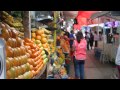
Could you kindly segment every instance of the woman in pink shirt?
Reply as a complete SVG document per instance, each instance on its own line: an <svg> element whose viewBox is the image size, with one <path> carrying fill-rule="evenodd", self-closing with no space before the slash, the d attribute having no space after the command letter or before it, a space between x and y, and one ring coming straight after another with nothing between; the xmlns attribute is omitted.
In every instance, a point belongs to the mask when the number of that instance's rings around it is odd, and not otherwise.
<svg viewBox="0 0 120 90"><path fill-rule="evenodd" d="M78 80L78 78L83 79L84 79L84 65L86 58L86 57L87 43L84 37L83 38L83 33L82 32L78 32L76 36L76 41L75 39L73 44L74 56L74 60L75 72L75 76Z"/></svg>

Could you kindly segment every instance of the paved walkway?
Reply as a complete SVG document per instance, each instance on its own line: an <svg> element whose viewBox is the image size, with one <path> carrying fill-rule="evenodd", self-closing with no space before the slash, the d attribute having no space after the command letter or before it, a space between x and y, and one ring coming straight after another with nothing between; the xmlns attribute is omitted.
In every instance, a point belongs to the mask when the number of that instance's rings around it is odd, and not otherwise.
<svg viewBox="0 0 120 90"><path fill-rule="evenodd" d="M87 52L87 59L85 63L85 79L111 79L111 75L113 74L113 66L110 64L101 64L98 59L97 61L94 56L94 52L95 51L91 50ZM71 67L70 76L73 77L74 77L74 66L72 62Z"/></svg>

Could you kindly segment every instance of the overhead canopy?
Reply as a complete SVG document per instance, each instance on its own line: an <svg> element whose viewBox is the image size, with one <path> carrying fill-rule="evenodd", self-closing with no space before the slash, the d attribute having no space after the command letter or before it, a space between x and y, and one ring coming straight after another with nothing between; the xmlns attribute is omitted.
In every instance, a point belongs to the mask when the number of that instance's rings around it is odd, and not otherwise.
<svg viewBox="0 0 120 90"><path fill-rule="evenodd" d="M78 24L76 25L74 25L74 29L76 29L80 30L81 27L88 24L87 21L90 19L91 15L99 11L78 11L78 14L76 18L77 18L77 20Z"/></svg>
<svg viewBox="0 0 120 90"><path fill-rule="evenodd" d="M90 19L93 19L104 16L117 20L120 20L120 11L100 11L102 12L97 12L92 15L91 15Z"/></svg>
<svg viewBox="0 0 120 90"><path fill-rule="evenodd" d="M91 15L99 11L79 11L78 14L77 18L80 16L88 19L92 16Z"/></svg>
<svg viewBox="0 0 120 90"><path fill-rule="evenodd" d="M120 20L120 11L79 11L77 16L78 25L74 25L74 28L79 30L81 27L85 25L88 25L88 22L89 20L93 20L94 19L93 24L96 24L100 22L97 18L99 17L105 16L107 20L107 17L113 19L113 20ZM102 20L101 21L102 21ZM103 22L102 23L103 23Z"/></svg>
<svg viewBox="0 0 120 90"><path fill-rule="evenodd" d="M100 11L102 12L97 12L91 15L90 19L94 19L105 15L111 12L107 11Z"/></svg>
<svg viewBox="0 0 120 90"><path fill-rule="evenodd" d="M117 20L120 20L120 15L119 14L120 12L119 11L113 12L115 11L63 11L64 15L66 19L70 18L74 19L72 18L76 18L78 23L79 24L75 24L74 27L74 29L76 29L80 30L81 27L85 25L88 25L88 21L91 20L96 19L93 21L93 25L95 22L95 25L98 21L96 18L104 16L110 18Z"/></svg>
<svg viewBox="0 0 120 90"><path fill-rule="evenodd" d="M68 18L73 19L78 15L78 11L63 11L63 14L65 19L70 19Z"/></svg>

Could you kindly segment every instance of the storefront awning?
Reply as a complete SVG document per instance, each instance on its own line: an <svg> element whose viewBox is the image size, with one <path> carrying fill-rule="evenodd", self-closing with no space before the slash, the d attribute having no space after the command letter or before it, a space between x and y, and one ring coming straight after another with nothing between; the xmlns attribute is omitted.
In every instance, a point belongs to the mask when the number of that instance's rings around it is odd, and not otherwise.
<svg viewBox="0 0 120 90"><path fill-rule="evenodd" d="M99 11L79 11L78 14L76 18L77 18L78 25L74 25L74 29L77 29L80 30L81 27L85 25L88 25L88 21L93 13L93 14ZM77 26L75 27L75 26ZM77 28L76 28L77 27Z"/></svg>
<svg viewBox="0 0 120 90"><path fill-rule="evenodd" d="M91 15L90 19L95 19L99 17L103 16L111 12L109 11L100 11L102 12L97 12Z"/></svg>

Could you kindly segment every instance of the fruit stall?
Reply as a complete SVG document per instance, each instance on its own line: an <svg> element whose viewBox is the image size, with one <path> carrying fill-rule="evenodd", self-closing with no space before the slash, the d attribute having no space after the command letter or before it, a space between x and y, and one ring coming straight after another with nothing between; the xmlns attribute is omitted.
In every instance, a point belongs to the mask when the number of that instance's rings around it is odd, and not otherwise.
<svg viewBox="0 0 120 90"><path fill-rule="evenodd" d="M22 22L22 19L17 20L11 15L4 11L2 11L2 13L0 16L1 21L0 22L0 29L1 33L0 34L0 38L2 38L5 43L6 61L6 79L42 79L50 78L52 74L53 75L55 76L53 77L57 79L62 78L67 78L67 74L64 66L65 62L65 57L63 53L62 48L58 47L56 47L56 40L60 39L61 38L57 36L57 19L59 15L57 11L54 14L54 22L55 24L53 25L55 29L52 31L40 26L39 28L31 28L30 34L31 32L31 38L28 38L24 37L24 33L26 33L24 30Z"/></svg>
<svg viewBox="0 0 120 90"><path fill-rule="evenodd" d="M46 54L45 53L44 49L41 45L35 44L37 43L27 38L23 39L19 38L18 35L17 31L14 29L12 29L6 24L1 23L2 31L2 36L5 42L6 46L6 68L7 72L6 73L7 79L15 79L13 78L20 79L18 78L23 79L28 79L32 78L37 75L40 71L42 71L46 65L48 60L48 58Z"/></svg>
<svg viewBox="0 0 120 90"><path fill-rule="evenodd" d="M10 20L13 20L13 17L6 12L2 12L4 16L1 21L0 24L1 31L0 38L2 38L5 43L6 59L6 79L37 79L41 77L45 72L47 68L47 65L49 60L49 56L52 50L50 47L50 46L54 47L52 45L53 40L49 40L51 32L47 30L44 28L39 28L32 29L31 35L32 39L20 37L22 36L20 31L14 26L16 25L22 27L22 25L20 24L12 24L7 22L15 22ZM22 32L23 34L24 36L24 32ZM48 54L45 53L47 52Z"/></svg>

